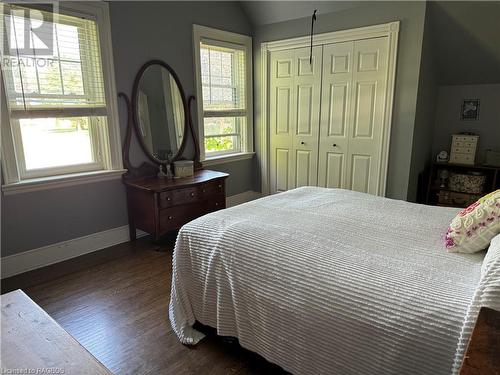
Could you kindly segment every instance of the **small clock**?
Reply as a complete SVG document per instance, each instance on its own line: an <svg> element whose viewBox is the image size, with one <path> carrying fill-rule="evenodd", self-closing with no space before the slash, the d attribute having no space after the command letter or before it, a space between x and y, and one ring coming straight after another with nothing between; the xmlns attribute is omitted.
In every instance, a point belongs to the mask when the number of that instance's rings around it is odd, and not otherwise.
<svg viewBox="0 0 500 375"><path fill-rule="evenodd" d="M438 161L436 162L444 162L448 161L448 152L446 151L440 151L437 156L436 160Z"/></svg>

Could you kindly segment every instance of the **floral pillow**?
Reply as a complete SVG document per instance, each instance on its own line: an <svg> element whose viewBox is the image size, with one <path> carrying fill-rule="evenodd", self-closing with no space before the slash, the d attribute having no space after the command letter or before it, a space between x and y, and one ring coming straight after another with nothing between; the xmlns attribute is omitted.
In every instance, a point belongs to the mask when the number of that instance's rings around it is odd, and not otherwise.
<svg viewBox="0 0 500 375"><path fill-rule="evenodd" d="M446 236L446 247L449 252L472 253L482 250L488 247L493 237L500 233L500 189L493 192L479 199L479 200L463 210L453 219L448 229Z"/></svg>

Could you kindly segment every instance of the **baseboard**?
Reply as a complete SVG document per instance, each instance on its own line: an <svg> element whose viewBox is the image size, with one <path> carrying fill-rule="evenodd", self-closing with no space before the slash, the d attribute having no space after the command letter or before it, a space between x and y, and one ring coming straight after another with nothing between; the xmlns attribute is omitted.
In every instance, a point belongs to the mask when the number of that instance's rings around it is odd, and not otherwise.
<svg viewBox="0 0 500 375"><path fill-rule="evenodd" d="M129 241L129 229L127 225L69 240L1 258L1 277L2 279L67 260L125 242ZM136 236L141 237L147 234L139 230Z"/></svg>
<svg viewBox="0 0 500 375"><path fill-rule="evenodd" d="M252 200L260 198L262 196L260 192L250 191L245 191L245 192L227 197L226 200L226 206L228 207L232 207Z"/></svg>
<svg viewBox="0 0 500 375"><path fill-rule="evenodd" d="M129 229L127 225L65 241L1 258L1 278L3 279L74 258L97 251L122 243L129 241ZM239 194L227 197L226 202L227 207L231 207L261 197L260 193L252 191L247 191ZM136 236L141 237L147 234L139 230Z"/></svg>

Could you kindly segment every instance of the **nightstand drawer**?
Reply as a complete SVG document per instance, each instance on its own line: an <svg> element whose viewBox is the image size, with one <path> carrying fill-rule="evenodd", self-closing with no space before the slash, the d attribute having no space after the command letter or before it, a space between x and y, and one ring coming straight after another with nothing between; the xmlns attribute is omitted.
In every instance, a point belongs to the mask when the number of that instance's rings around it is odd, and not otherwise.
<svg viewBox="0 0 500 375"><path fill-rule="evenodd" d="M191 188L186 188L182 189L163 192L159 194L159 204L160 208L172 207L173 206L186 204L195 202L199 197L199 190L195 186Z"/></svg>

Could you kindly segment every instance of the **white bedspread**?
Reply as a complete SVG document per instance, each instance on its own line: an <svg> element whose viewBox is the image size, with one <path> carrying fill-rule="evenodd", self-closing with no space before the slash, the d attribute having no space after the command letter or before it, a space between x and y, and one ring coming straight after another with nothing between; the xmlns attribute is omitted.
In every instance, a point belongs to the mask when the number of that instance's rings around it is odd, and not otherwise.
<svg viewBox="0 0 500 375"><path fill-rule="evenodd" d="M183 344L195 344L204 336L191 327L195 321L217 328L220 335L237 337L243 347L258 353L268 360L295 374L447 374L457 370L479 307L483 303L485 292L490 305L499 301L500 261L496 261L481 278L481 267L484 254L448 254L443 245L443 235L457 209L423 206L344 190L307 187L268 197L204 216L189 223L180 230L174 253L170 318L173 329Z"/></svg>

